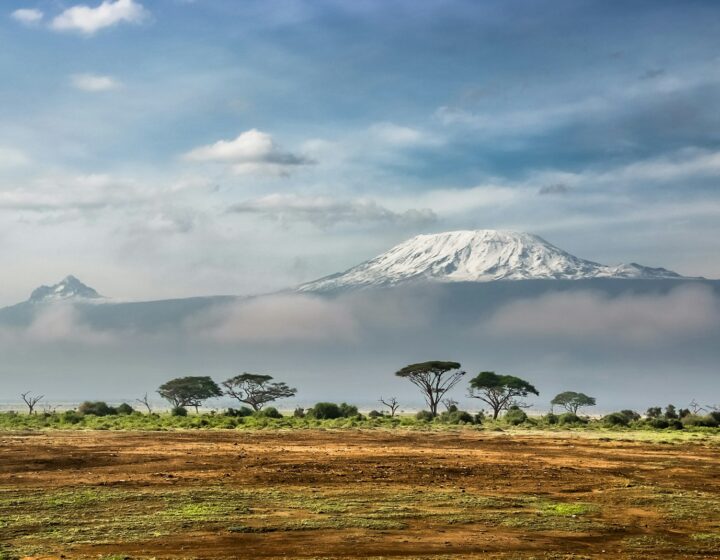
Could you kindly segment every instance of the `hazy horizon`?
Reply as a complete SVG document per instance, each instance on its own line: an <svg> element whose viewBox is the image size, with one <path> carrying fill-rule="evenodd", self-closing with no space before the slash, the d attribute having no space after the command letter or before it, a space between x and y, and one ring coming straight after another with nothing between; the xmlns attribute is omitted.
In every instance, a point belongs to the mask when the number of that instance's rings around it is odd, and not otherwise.
<svg viewBox="0 0 720 560"><path fill-rule="evenodd" d="M300 399L370 402L387 391L419 406L414 389L392 375L407 363L436 359L458 360L473 374L484 369L516 374L538 385L543 403L562 390L579 390L598 397L598 409L687 403L694 398L720 402L720 281L510 285L425 286L385 293L296 294L281 291L353 267L418 234L481 229L530 232L578 258L603 264L636 263L693 277L720 278L720 4L714 1L474 0L247 0L8 0L0 12L0 334L0 402L29 389L53 399L128 398L180 375L210 375L221 380L241 371L266 372L298 388ZM565 269L585 270L576 258L521 247L514 253L495 247L483 271L521 267L562 279ZM70 273L118 305L92 308L81 303L14 307L39 286L55 284ZM431 267L436 279L456 273L467 247L428 249L443 254ZM202 296L260 294L264 297L173 302L154 301Z"/></svg>

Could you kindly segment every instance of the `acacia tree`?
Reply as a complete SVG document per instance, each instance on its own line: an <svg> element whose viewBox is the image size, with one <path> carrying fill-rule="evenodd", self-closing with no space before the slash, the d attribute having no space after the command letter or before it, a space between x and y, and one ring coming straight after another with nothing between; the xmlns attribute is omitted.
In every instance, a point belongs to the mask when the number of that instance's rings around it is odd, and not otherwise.
<svg viewBox="0 0 720 560"><path fill-rule="evenodd" d="M204 400L211 398L222 396L222 392L219 386L208 376L188 376L174 379L163 384L157 391L160 396L168 401L176 408L184 408L188 406L194 406L197 413Z"/></svg>
<svg viewBox="0 0 720 560"><path fill-rule="evenodd" d="M24 393L20 394L22 399L28 407L29 411L28 414L33 415L35 407L44 397L44 395L32 396L30 391Z"/></svg>
<svg viewBox="0 0 720 560"><path fill-rule="evenodd" d="M506 410L513 406L521 406L517 399L526 397L530 394L540 395L537 389L527 381L511 375L500 375L490 371L483 371L470 381L469 397L481 400L490 406L493 412L493 420L497 419L502 410Z"/></svg>
<svg viewBox="0 0 720 560"><path fill-rule="evenodd" d="M424 396L433 416L437 416L437 408L444 395L460 381L466 372L461 370L461 364L456 362L434 361L411 364L396 372L396 376L406 378L420 389Z"/></svg>
<svg viewBox="0 0 720 560"><path fill-rule="evenodd" d="M269 403L281 398L286 398L294 396L298 391L294 388L290 388L286 383L280 382L271 382L273 376L257 374L244 373L222 382L226 394L236 399L241 403L249 405L256 411L261 410L265 404Z"/></svg>
<svg viewBox="0 0 720 560"><path fill-rule="evenodd" d="M389 408L390 412L390 416L391 418L395 416L396 412L399 407L399 403L396 397L391 397L385 400L382 396L379 400L380 403Z"/></svg>
<svg viewBox="0 0 720 560"><path fill-rule="evenodd" d="M555 396L551 401L551 405L556 406L561 406L567 410L570 413L577 415L578 410L583 407L592 406L596 405L596 399L585 394L572 391L565 391Z"/></svg>

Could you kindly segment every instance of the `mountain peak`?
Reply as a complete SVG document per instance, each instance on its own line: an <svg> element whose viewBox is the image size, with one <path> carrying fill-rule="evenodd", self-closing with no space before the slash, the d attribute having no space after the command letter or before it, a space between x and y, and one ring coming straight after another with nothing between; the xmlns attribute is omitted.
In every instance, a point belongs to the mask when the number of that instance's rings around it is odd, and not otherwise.
<svg viewBox="0 0 720 560"><path fill-rule="evenodd" d="M103 297L97 291L88 286L72 275L68 275L58 283L50 286L43 285L35 289L32 293L28 301L34 303L58 301L73 299L98 299Z"/></svg>
<svg viewBox="0 0 720 560"><path fill-rule="evenodd" d="M539 236L530 233L498 230L463 230L416 236L392 248L388 251L345 272L329 276L300 286L299 291L329 291L349 288L389 286L418 281L449 282L484 282L506 280L616 278L636 279L681 278L679 274L660 268L650 268L635 264L608 266L576 257L551 244Z"/></svg>

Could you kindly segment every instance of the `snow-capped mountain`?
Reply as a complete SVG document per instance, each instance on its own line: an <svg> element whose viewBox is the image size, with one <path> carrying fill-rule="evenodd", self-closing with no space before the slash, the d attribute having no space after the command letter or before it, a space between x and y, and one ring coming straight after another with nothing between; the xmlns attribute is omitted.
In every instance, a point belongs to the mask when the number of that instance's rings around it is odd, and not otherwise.
<svg viewBox="0 0 720 560"><path fill-rule="evenodd" d="M28 301L32 303L38 303L68 300L95 300L103 298L97 291L83 283L72 275L69 275L58 283L51 286L44 285L39 287L32 292Z"/></svg>
<svg viewBox="0 0 720 560"><path fill-rule="evenodd" d="M663 268L644 267L635 263L609 266L578 258L553 245L536 235L518 232L489 230L457 231L417 236L372 259L343 272L301 285L298 291L315 292L332 291L351 288L392 286L421 280L439 282L486 282L504 280L556 279L569 280L604 278L631 279L681 279L681 275Z"/></svg>

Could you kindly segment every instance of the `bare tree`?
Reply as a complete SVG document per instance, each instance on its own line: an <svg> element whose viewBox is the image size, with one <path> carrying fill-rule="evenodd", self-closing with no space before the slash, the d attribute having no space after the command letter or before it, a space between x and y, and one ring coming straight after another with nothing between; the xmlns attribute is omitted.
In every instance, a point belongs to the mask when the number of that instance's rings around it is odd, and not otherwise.
<svg viewBox="0 0 720 560"><path fill-rule="evenodd" d="M706 409L699 404L694 398L689 404L689 407L694 415L696 415L706 410Z"/></svg>
<svg viewBox="0 0 720 560"><path fill-rule="evenodd" d="M148 414L152 414L152 409L149 400L147 392L146 391L143 398L135 399L135 401L147 408Z"/></svg>
<svg viewBox="0 0 720 560"><path fill-rule="evenodd" d="M21 397L27 406L29 410L29 414L34 414L34 410L36 405L44 398L44 395L36 396L32 396L30 391L24 393L22 392Z"/></svg>
<svg viewBox="0 0 720 560"><path fill-rule="evenodd" d="M399 403L396 397L392 397L386 400L382 396L378 401L390 409L390 417L394 417L398 408L399 408Z"/></svg>
<svg viewBox="0 0 720 560"><path fill-rule="evenodd" d="M447 411L456 410L457 410L457 405L460 403L456 400L451 398L446 398L442 400L442 403L445 407Z"/></svg>

